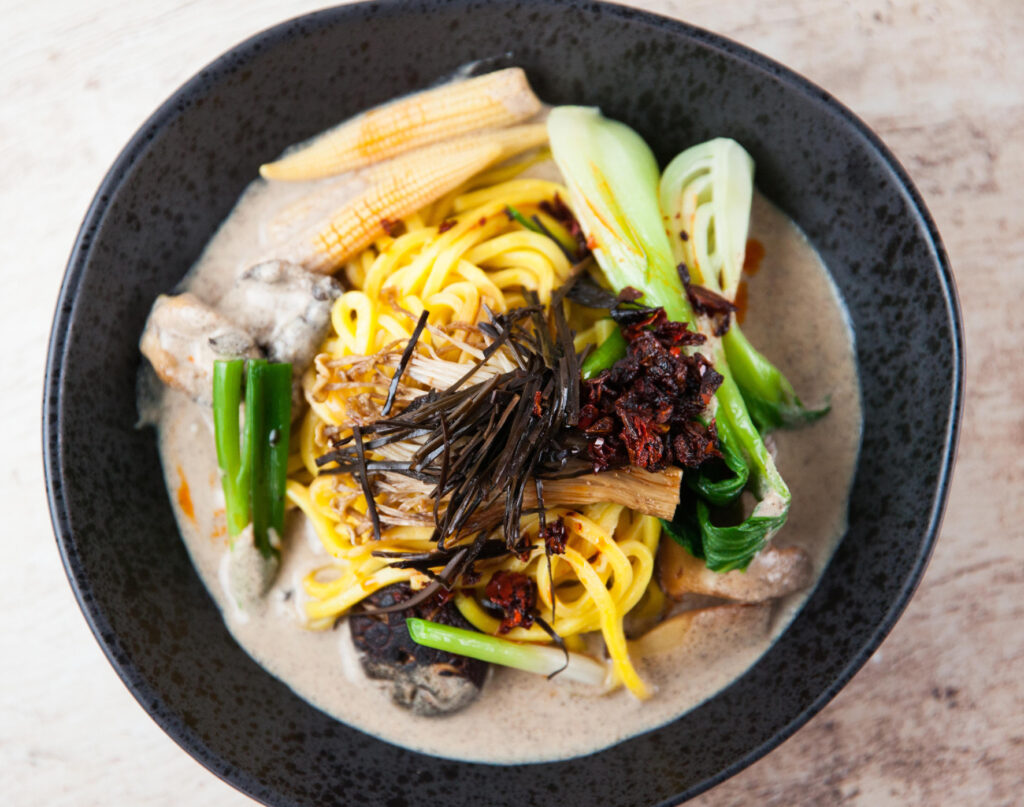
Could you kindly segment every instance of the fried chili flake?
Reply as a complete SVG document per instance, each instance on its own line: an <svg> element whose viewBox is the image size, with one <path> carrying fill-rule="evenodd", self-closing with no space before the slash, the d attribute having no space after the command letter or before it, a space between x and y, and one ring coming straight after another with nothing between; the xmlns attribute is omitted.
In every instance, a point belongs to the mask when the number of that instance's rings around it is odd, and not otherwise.
<svg viewBox="0 0 1024 807"><path fill-rule="evenodd" d="M596 377L582 384L584 405L581 409L579 425L588 437L588 453L596 472L633 464L654 473L671 464L694 468L710 458L720 456L714 422L706 425L699 419L723 379L701 353L687 355L682 348L702 344L706 337L689 330L686 324L668 321L662 308L636 311L636 317L618 323L628 345L626 356Z"/></svg>
<svg viewBox="0 0 1024 807"><path fill-rule="evenodd" d="M714 332L716 336L720 337L727 333L731 324L731 316L733 312L737 311L737 307L726 298L702 286L692 283L688 269L685 264L680 263L677 267L677 271L685 289L690 303L696 311L709 317L714 321Z"/></svg>
<svg viewBox="0 0 1024 807"><path fill-rule="evenodd" d="M684 288L688 287L690 285L691 281L689 270L685 263L679 263L676 268L678 276Z"/></svg>
<svg viewBox="0 0 1024 807"><path fill-rule="evenodd" d="M438 227L438 233L442 234L453 228L457 224L456 220L452 219L446 219L440 223Z"/></svg>
<svg viewBox="0 0 1024 807"><path fill-rule="evenodd" d="M701 313L710 314L727 314L736 310L736 306L724 297L701 286L694 284L688 284L687 289L688 298L695 309Z"/></svg>
<svg viewBox="0 0 1024 807"><path fill-rule="evenodd" d="M576 259L580 260L588 254L592 248L583 233L582 228L570 209L557 193L551 201L540 202L539 209L552 217L568 231L576 245Z"/></svg>
<svg viewBox="0 0 1024 807"><path fill-rule="evenodd" d="M615 299L620 303L631 303L636 301L643 297L643 292L630 286L625 286L619 293Z"/></svg>
<svg viewBox="0 0 1024 807"><path fill-rule="evenodd" d="M520 572L497 571L486 586L485 593L487 600L503 612L503 616L498 632L504 634L516 627L530 628L535 620L532 611L536 602L536 585L533 580Z"/></svg>
<svg viewBox="0 0 1024 807"><path fill-rule="evenodd" d="M403 224L400 220L393 220L386 218L381 218L380 223L382 228L388 236L395 238L402 233L403 229L404 229Z"/></svg>
<svg viewBox="0 0 1024 807"><path fill-rule="evenodd" d="M539 530L539 537L544 543L548 553L553 554L564 554L568 535L563 518L559 517L555 521L547 523Z"/></svg>

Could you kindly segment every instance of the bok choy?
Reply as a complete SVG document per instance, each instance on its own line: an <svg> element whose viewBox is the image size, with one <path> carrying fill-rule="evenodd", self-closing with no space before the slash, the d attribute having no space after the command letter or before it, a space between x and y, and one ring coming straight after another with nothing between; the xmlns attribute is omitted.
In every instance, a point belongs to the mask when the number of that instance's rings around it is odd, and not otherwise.
<svg viewBox="0 0 1024 807"><path fill-rule="evenodd" d="M670 225L669 234L675 260L685 265L694 282L724 297L731 302L735 300L743 269L753 192L754 161L734 139L718 138L688 148L670 162L662 176L659 189L661 208ZM733 323L722 339L731 374L740 390L750 416L761 432L814 420L824 415L829 407L813 410L805 407L784 375L747 340L737 323Z"/></svg>
<svg viewBox="0 0 1024 807"><path fill-rule="evenodd" d="M553 156L566 181L572 205L601 269L614 290L632 287L642 292L644 305L663 307L670 320L688 323L696 331L698 324L679 275L658 199L659 174L655 158L642 138L626 125L604 118L596 108L558 107L551 111L547 124ZM663 522L668 533L718 572L744 568L787 519L791 495L763 442L732 373L722 341L712 335L701 349L724 378L715 396L713 411L728 475L724 480L698 476L671 524ZM713 523L710 506L734 502L745 488L759 500L750 516L736 526L719 526Z"/></svg>

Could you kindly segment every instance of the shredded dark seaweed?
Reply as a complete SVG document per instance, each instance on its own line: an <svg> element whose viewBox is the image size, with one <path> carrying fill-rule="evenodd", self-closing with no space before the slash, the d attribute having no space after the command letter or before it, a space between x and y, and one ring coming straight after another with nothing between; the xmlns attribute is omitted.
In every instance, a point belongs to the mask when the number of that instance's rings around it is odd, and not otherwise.
<svg viewBox="0 0 1024 807"><path fill-rule="evenodd" d="M454 549L447 549L416 553L388 550L377 550L373 552L373 556L392 560L391 565L397 568L412 568L418 570L423 570L444 565L454 556ZM482 560L498 558L507 556L509 552L503 541L493 539L484 541L475 559Z"/></svg>
<svg viewBox="0 0 1024 807"><path fill-rule="evenodd" d="M548 529L546 519L546 509L543 494L543 481L537 476L535 482L535 490L537 501L538 523L538 539L543 542L549 583L549 591L554 591L553 569L551 559L552 549L546 537ZM552 621L555 617L555 598L552 596Z"/></svg>
<svg viewBox="0 0 1024 807"><path fill-rule="evenodd" d="M612 309L618 304L618 298L614 293L603 288L599 285L589 276L583 276L568 289L567 295L570 300L588 308L599 309Z"/></svg>
<svg viewBox="0 0 1024 807"><path fill-rule="evenodd" d="M335 442L331 450L316 460L323 473L349 473L358 478L366 496L375 538L379 536L379 520L370 490L369 475L385 472L403 475L431 485L429 495L435 503L433 539L441 554L425 558L395 558L396 563L407 562L422 572L446 563L426 589L450 588L489 543L484 531L468 546L458 543L477 528L473 516L482 509L501 509L505 552L528 558L534 547L520 529L525 489L530 479L591 473L585 436L574 429L580 415L579 358L561 305L542 306L534 293L527 292L527 305L502 314L487 311L489 319L477 325L489 341L482 359L470 366L465 374L446 389L433 391L414 400L401 412L384 417ZM368 460L365 453L388 443L416 438L420 445L409 461ZM506 347L518 367L476 383L468 384L481 365L501 347ZM398 377L408 362L404 355L394 377ZM564 287L556 291L559 301L569 290ZM572 276L573 283L582 275L582 268Z"/></svg>
<svg viewBox="0 0 1024 807"><path fill-rule="evenodd" d="M366 502L367 512L371 520L374 539L379 541L381 537L380 521L370 484L369 475L366 465L365 452L359 426L353 424L353 435L356 448L357 475L360 481Z"/></svg>
<svg viewBox="0 0 1024 807"><path fill-rule="evenodd" d="M386 400L382 410L382 416L387 416L390 412L402 377L412 357L416 345L428 320L428 311L424 310L421 314L404 350L390 383Z"/></svg>
<svg viewBox="0 0 1024 807"><path fill-rule="evenodd" d="M562 672L568 667L570 659L568 649L562 636L558 634L550 624L544 619L538 615L534 615L534 622L545 631L552 640L554 644L562 650L564 657L564 661L562 666L548 675L546 679L550 680ZM552 621L554 618L554 614L552 614Z"/></svg>

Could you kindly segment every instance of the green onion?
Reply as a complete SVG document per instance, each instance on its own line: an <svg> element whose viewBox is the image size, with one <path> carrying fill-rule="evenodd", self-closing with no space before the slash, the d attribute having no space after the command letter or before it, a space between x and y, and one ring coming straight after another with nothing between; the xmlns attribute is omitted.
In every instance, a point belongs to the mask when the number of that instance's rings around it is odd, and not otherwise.
<svg viewBox="0 0 1024 807"><path fill-rule="evenodd" d="M640 136L624 124L603 118L595 108L557 107L549 114L548 129L553 156L567 184L573 206L585 234L595 242L594 256L615 291L631 286L643 292L645 305L662 306L670 320L696 325L692 309L676 268L676 258L663 221L672 221L671 210L664 219L658 198L659 178L655 157ZM705 478L703 494L713 503L733 499L747 485L759 501L750 517L738 528L717 528L711 523L709 509L701 500L682 516L697 520L701 547L694 547L714 571L743 568L785 522L791 496L764 445L730 369L721 340L711 336L703 349L724 379L716 395L718 405L714 414L727 465L733 474L733 482L716 486ZM733 163L741 162L734 151L731 155L729 181L742 176ZM707 176L694 189L698 202L709 189ZM736 238L723 219L723 235L730 243ZM730 225L741 218L730 208L727 218ZM741 228L745 247L746 227ZM729 272L736 270L732 260ZM749 199L745 211L749 218Z"/></svg>
<svg viewBox="0 0 1024 807"><path fill-rule="evenodd" d="M566 233L553 232L545 226L536 215L528 219L516 208L511 205L506 205L506 214L512 219L528 230L545 236L553 240L570 261L574 263L579 259L576 253L577 246ZM561 230L561 227L556 227L556 230Z"/></svg>
<svg viewBox="0 0 1024 807"><path fill-rule="evenodd" d="M215 360L213 401L216 449L225 497L226 516L229 535L234 539L252 520L254 545L266 559L276 558L280 552L269 536L272 527L279 537L283 531L291 400L291 364L270 364L261 358L247 361L245 384L245 419L240 448L239 429L239 406L241 401L243 360Z"/></svg>
<svg viewBox="0 0 1024 807"><path fill-rule="evenodd" d="M249 468L241 462L239 446L239 408L241 401L242 375L244 367L244 359L214 361L213 407L216 449L225 497L227 529L232 538L239 534L249 522L248 489Z"/></svg>
<svg viewBox="0 0 1024 807"><path fill-rule="evenodd" d="M528 230L538 233L543 232L539 226L525 217L518 209L511 205L506 205L506 214L512 219Z"/></svg>
<svg viewBox="0 0 1024 807"><path fill-rule="evenodd" d="M268 449L267 467L269 476L267 491L270 504L270 524L280 538L283 534L291 417L292 395L292 365L284 363L268 364L264 372L267 397L266 422Z"/></svg>
<svg viewBox="0 0 1024 807"><path fill-rule="evenodd" d="M608 672L607 667L589 656L572 652L568 653L568 665L564 651L549 646L515 642L473 631L416 618L407 618L406 623L410 636L417 644L487 662L548 676L556 674L567 679L598 686L604 685Z"/></svg>
<svg viewBox="0 0 1024 807"><path fill-rule="evenodd" d="M591 353L587 357L581 365L581 375L584 380L588 380L596 376L602 371L612 366L627 354L627 343L619 328L615 326L607 338Z"/></svg>
<svg viewBox="0 0 1024 807"><path fill-rule="evenodd" d="M267 463L267 435L264 378L263 371L268 363L262 359L250 359L247 367L245 417L243 440L244 460L250 466L248 500L253 529L254 544L265 558L270 554L268 535L270 503L265 494L268 490L269 478Z"/></svg>

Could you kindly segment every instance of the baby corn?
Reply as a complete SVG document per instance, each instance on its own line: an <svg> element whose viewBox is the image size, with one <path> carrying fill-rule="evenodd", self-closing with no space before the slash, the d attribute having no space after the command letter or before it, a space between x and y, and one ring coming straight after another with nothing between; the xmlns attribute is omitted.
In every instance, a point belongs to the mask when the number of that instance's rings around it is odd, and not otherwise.
<svg viewBox="0 0 1024 807"><path fill-rule="evenodd" d="M494 162L502 161L547 143L547 130L545 124L526 124L471 134L429 146L391 161L376 164L365 169L316 186L314 190L283 208L266 225L267 236L272 244L287 238L289 233L298 232L314 223L317 217L333 212L370 186L387 182L399 159L422 159L424 164L449 154L457 154L467 149L492 144L501 150Z"/></svg>
<svg viewBox="0 0 1024 807"><path fill-rule="evenodd" d="M337 210L325 224L309 229L289 256L282 256L318 273L333 273L346 260L386 233L392 225L455 188L499 158L503 151L497 143L484 142L477 144L454 145L448 143L440 144L394 159L381 168L370 187Z"/></svg>
<svg viewBox="0 0 1024 807"><path fill-rule="evenodd" d="M266 179L296 181L318 179L391 158L409 150L478 130L506 126L528 118L540 110L541 104L530 88L524 72L519 68L510 68L423 91L376 108L351 119L307 143L287 152L279 160L260 166L261 175Z"/></svg>

